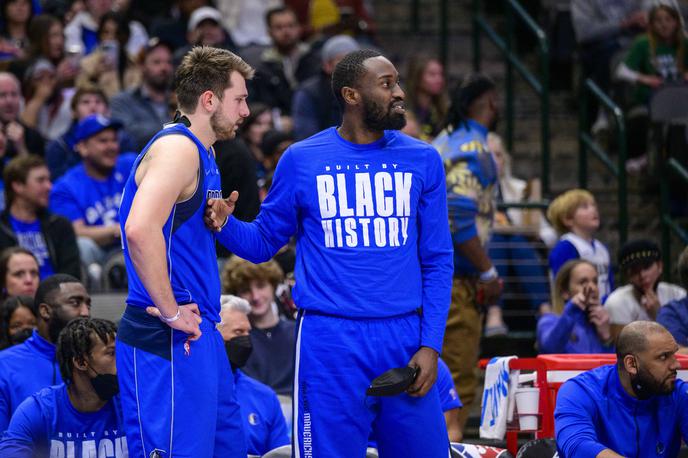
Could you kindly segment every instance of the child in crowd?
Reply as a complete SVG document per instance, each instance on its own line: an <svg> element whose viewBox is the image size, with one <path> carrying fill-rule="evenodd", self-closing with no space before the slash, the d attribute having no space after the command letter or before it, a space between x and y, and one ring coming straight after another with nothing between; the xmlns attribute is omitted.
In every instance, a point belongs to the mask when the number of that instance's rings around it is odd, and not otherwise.
<svg viewBox="0 0 688 458"><path fill-rule="evenodd" d="M601 306L598 284L598 273L594 264L586 260L576 259L565 263L557 273L552 296L553 313L545 313L539 318L537 326L537 344L540 353L608 353L613 351L608 312Z"/></svg>
<svg viewBox="0 0 688 458"><path fill-rule="evenodd" d="M607 247L601 242L593 237L600 225L598 209L593 195L585 189L574 189L566 192L556 198L550 205L547 211L547 217L560 236L559 240L550 252L549 261L552 276L556 277L560 268L569 260L581 258L590 262L597 269L599 293L603 303L614 288L613 283L613 274L610 268L610 256Z"/></svg>
<svg viewBox="0 0 688 458"><path fill-rule="evenodd" d="M663 269L659 247L653 241L641 239L628 242L619 250L619 267L624 276L629 283L613 291L605 303L605 308L609 311L612 335L615 339L625 325L637 320L655 321L661 307L671 301L678 300L686 296L686 290L680 286L660 281Z"/></svg>

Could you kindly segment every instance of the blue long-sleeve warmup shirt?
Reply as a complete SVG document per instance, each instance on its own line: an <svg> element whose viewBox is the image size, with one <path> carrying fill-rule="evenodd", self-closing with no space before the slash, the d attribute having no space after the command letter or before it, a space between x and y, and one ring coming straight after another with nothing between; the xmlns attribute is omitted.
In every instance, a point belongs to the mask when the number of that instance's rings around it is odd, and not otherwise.
<svg viewBox="0 0 688 458"><path fill-rule="evenodd" d="M447 220L447 207L444 172L440 156L432 147L397 131L386 131L379 140L369 144L354 144L343 139L333 127L290 147L279 161L270 191L255 222L245 223L231 217L217 237L230 251L253 262L263 262L269 259L295 234L297 243L295 301L301 309L350 318L385 318L408 313L423 307L421 345L440 351L451 294L452 249Z"/></svg>
<svg viewBox="0 0 688 458"><path fill-rule="evenodd" d="M682 439L688 439L688 384L680 380L676 381L675 389L671 394L652 397L647 400L639 400L629 395L621 385L616 365L607 365L581 374L566 382L559 391L554 415L557 447L561 458L595 458L602 450L609 449L627 458L677 457Z"/></svg>
<svg viewBox="0 0 688 458"><path fill-rule="evenodd" d="M277 395L271 388L244 374L239 370L235 370L234 375L237 398L240 408L247 440L248 454L263 455L278 447L290 444L286 423Z"/></svg>
<svg viewBox="0 0 688 458"><path fill-rule="evenodd" d="M125 458L129 457L125 434L122 428L121 413L118 397L111 399L97 412L81 412L75 409L70 401L65 384L45 388L22 402L13 417L7 430L0 441L0 455L4 458L29 458L38 457L73 458L82 457Z"/></svg>
<svg viewBox="0 0 688 458"><path fill-rule="evenodd" d="M483 246L487 242L494 215L495 187L497 180L497 171L495 162L487 146L488 129L475 121L468 120L449 133L441 133L433 143L442 156L446 170L446 182L450 223L453 242L458 245L478 235ZM473 265L456 250L454 260L456 274L461 275L474 275L479 273Z"/></svg>
<svg viewBox="0 0 688 458"><path fill-rule="evenodd" d="M0 353L0 433L6 429L13 413L24 400L36 392L51 385L62 383L59 367L55 357L56 350L54 345L43 338L34 330L33 335L23 343L9 348Z"/></svg>
<svg viewBox="0 0 688 458"><path fill-rule="evenodd" d="M537 337L538 349L540 353L567 353L571 354L602 353L609 353L613 351L613 347L605 345L599 339L595 326L588 321L587 314L571 301L568 300L561 315L550 313L543 314L539 319L537 325Z"/></svg>

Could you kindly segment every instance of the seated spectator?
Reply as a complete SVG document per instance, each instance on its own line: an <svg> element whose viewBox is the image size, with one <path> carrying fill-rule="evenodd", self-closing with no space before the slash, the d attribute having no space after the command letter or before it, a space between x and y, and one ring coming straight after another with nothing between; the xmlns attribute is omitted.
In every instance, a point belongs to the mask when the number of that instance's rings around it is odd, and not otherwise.
<svg viewBox="0 0 688 458"><path fill-rule="evenodd" d="M688 44L679 11L669 4L659 4L652 7L649 14L649 25L647 33L641 35L636 38L623 61L617 67L615 75L618 79L634 84L634 88L628 114L628 159L626 165L628 171L639 171L648 164L647 141L649 126L648 107L652 91L664 84L685 82L688 68L688 55L686 51Z"/></svg>
<svg viewBox="0 0 688 458"><path fill-rule="evenodd" d="M683 297L682 299L674 300L660 307L657 317L657 322L664 326L673 336L680 348L679 353L688 354L688 297ZM688 288L688 247L686 247L681 254L678 260L677 267L680 283L684 288Z"/></svg>
<svg viewBox="0 0 688 458"><path fill-rule="evenodd" d="M12 246L1 251L0 254L0 285L2 285L2 299L23 295L33 297L37 290L40 278L38 261L34 255L26 249L19 246Z"/></svg>
<svg viewBox="0 0 688 458"><path fill-rule="evenodd" d="M281 446L290 444L286 422L278 399L275 393L271 388L243 373L241 369L246 363L252 352L251 326L248 318L251 308L247 301L238 297L224 295L221 299L221 321L217 326L225 342L227 354L234 374L234 384L242 417L244 421L243 426L247 437L248 453L252 455L263 455L269 451Z"/></svg>
<svg viewBox="0 0 688 458"><path fill-rule="evenodd" d="M76 76L79 70L78 60L80 56L76 53L66 56L64 45L63 23L57 17L46 14L41 14L33 18L29 25L29 46L26 57L20 60L14 60L9 63L8 70L17 76L20 81L24 79L27 69L37 61L43 59L51 63L56 69L58 84L62 87L72 87Z"/></svg>
<svg viewBox="0 0 688 458"><path fill-rule="evenodd" d="M36 326L36 316L33 307L33 297L27 296L14 296L5 300L0 306L0 350L23 343L26 340L31 337Z"/></svg>
<svg viewBox="0 0 688 458"><path fill-rule="evenodd" d="M138 86L141 81L141 70L132 57L127 52L126 46L130 36L129 24L124 16L118 13L108 12L101 19L98 29L99 44L92 52L80 61L80 72L76 82L79 87L89 83L95 84L102 89L108 99L122 91Z"/></svg>
<svg viewBox="0 0 688 458"><path fill-rule="evenodd" d="M88 269L94 280L99 280L99 269L91 266L104 264L112 253L120 253L119 207L125 183L135 159L135 154L120 154L116 134L122 123L97 115L90 115L80 122L75 135L76 147L84 161L71 169L55 183L50 199L52 211L68 218L72 223L78 239L79 251L82 262Z"/></svg>
<svg viewBox="0 0 688 458"><path fill-rule="evenodd" d="M688 386L681 380L676 380L680 364L674 356L678 348L670 333L656 322L639 321L627 325L621 332L617 341L617 364L600 367L583 373L565 382L558 393L554 415L556 439L559 456L563 458L591 458L679 456L681 441L688 439Z"/></svg>
<svg viewBox="0 0 688 458"><path fill-rule="evenodd" d="M75 14L65 27L66 49L81 47L86 55L90 53L99 45L98 28L104 15L113 10L113 1L86 0L83 4L83 8ZM146 42L148 38L147 33L143 25L136 21L130 21L129 26L129 38L127 42L127 52L131 55L136 55L140 50L141 44ZM123 5L128 5L128 2L123 2Z"/></svg>
<svg viewBox="0 0 688 458"><path fill-rule="evenodd" d="M548 276L541 257L536 248L534 239L539 238L549 242L553 245L557 237L552 227L547 222L540 210L524 210L512 208L505 211L497 211L489 245L489 257L493 260L501 278L516 278L518 290L524 293L533 310L537 310L541 303L548 301L550 291ZM511 174L511 157L507 152L500 137L496 134L488 133L488 147L494 158L498 171L497 198L498 203L522 202L530 200L540 200L537 184L516 178ZM486 326L485 334L487 337L508 331L503 323L495 322ZM507 288L515 285L508 283Z"/></svg>
<svg viewBox="0 0 688 458"><path fill-rule="evenodd" d="M64 273L80 278L81 270L75 233L70 221L47 210L52 186L48 169L41 158L33 155L29 155L16 158L9 162L5 168L4 173L6 208L0 215L0 249L18 245L30 251L39 262L41 279L55 273Z"/></svg>
<svg viewBox="0 0 688 458"><path fill-rule="evenodd" d="M170 91L173 78L172 49L167 43L153 37L147 44L140 61L142 80L139 86L127 89L111 98L112 117L122 122L125 127L125 131L131 136L134 142L135 151L141 151L151 138L161 129L162 125L170 120Z"/></svg>
<svg viewBox="0 0 688 458"><path fill-rule="evenodd" d="M552 296L553 312L544 312L537 322L537 345L540 353L608 353L613 351L608 313L600 303L598 284L598 275L594 265L588 261L580 259L567 262L559 271L555 280Z"/></svg>
<svg viewBox="0 0 688 458"><path fill-rule="evenodd" d="M64 383L44 388L26 399L18 408L0 442L0 455L9 458L28 458L36 456L64 457L77 457L96 456L96 450L100 456L124 457L128 456L126 439L122 425L118 393L119 389L116 373L115 346L116 329L113 322L95 318L79 318L70 322L61 333L57 345L57 358Z"/></svg>
<svg viewBox="0 0 688 458"><path fill-rule="evenodd" d="M449 100L445 82L444 69L442 65L436 58L424 54L412 56L409 62L405 86L407 108L412 111L420 127L421 134L419 138L430 143L439 134L448 112Z"/></svg>
<svg viewBox="0 0 688 458"><path fill-rule="evenodd" d="M292 135L275 129L273 129L266 132L263 136L261 144L261 150L263 154L263 159L262 163L265 170L264 182L260 183L264 186L259 190L261 202L266 197L272 183L272 179L278 162L288 147L295 142Z"/></svg>
<svg viewBox="0 0 688 458"><path fill-rule="evenodd" d="M0 7L0 61L5 60L20 59L24 57L29 46L28 27L30 21L33 14L33 8L31 0L5 0Z"/></svg>
<svg viewBox="0 0 688 458"><path fill-rule="evenodd" d="M0 120L8 140L8 145L6 157L12 158L19 155L33 154L41 156L44 156L45 140L38 131L25 125L20 119L21 84L13 74L6 72L0 72Z"/></svg>
<svg viewBox="0 0 688 458"><path fill-rule="evenodd" d="M549 256L549 265L553 278L557 275L558 271L568 260L580 258L591 262L597 269L599 293L603 303L614 288L613 275L610 264L610 256L607 247L593 236L598 231L600 224L598 209L593 195L585 189L573 189L562 194L552 201L547 211L547 217L560 236L559 240L552 249Z"/></svg>
<svg viewBox="0 0 688 458"><path fill-rule="evenodd" d="M250 113L241 124L238 131L240 136L248 147L252 154L255 164L258 181L257 183L259 188L263 187L265 178L266 171L263 163L264 157L261 145L264 134L274 127L272 112L268 106L262 103L249 104Z"/></svg>
<svg viewBox="0 0 688 458"><path fill-rule="evenodd" d="M611 85L611 63L616 54L628 46L634 37L645 30L648 20L646 8L648 0L627 0L615 2L611 5L608 0L571 0L571 13L576 39L579 46L579 53L582 64L583 78L590 78L601 88L604 93L608 93ZM591 119L596 113L597 119L593 126L593 132L608 127L608 121L604 110L595 103L590 106Z"/></svg>
<svg viewBox="0 0 688 458"><path fill-rule="evenodd" d="M24 78L24 93L25 105L20 117L25 126L35 129L48 141L54 140L67 130L71 121L70 102L75 90L70 87L63 87L59 84L57 70L51 62L43 58L39 58L27 69Z"/></svg>
<svg viewBox="0 0 688 458"><path fill-rule="evenodd" d="M250 82L249 96L252 101L261 102L272 108L279 108L282 123L278 126L281 130L290 131L292 123L291 117L292 96L298 85L307 79L317 74L319 70L319 56L308 44L300 41L301 29L295 14L291 9L284 7L270 9L266 14L266 21L270 37L272 41L272 46L263 52L256 70L255 78Z"/></svg>
<svg viewBox="0 0 688 458"><path fill-rule="evenodd" d="M50 170L52 180L54 181L61 177L67 170L81 163L82 159L76 148L75 136L79 122L90 115L99 114L105 116L109 116L109 107L106 95L98 86L87 83L78 87L70 102L72 117L71 125L64 134L47 145L45 156L47 165ZM117 135L120 151L134 151L135 149L132 139L128 136L124 130L120 130Z"/></svg>
<svg viewBox="0 0 688 458"><path fill-rule="evenodd" d="M223 27L231 33L231 37L236 45L241 48L253 47L266 47L270 45L270 41L265 20L265 15L269 9L279 7L283 4L282 0L220 0L215 2L219 11L221 12ZM242 53L242 57L246 58Z"/></svg>
<svg viewBox="0 0 688 458"><path fill-rule="evenodd" d="M295 91L292 102L292 112L294 135L297 140L302 140L328 127L340 125L342 118L341 109L331 88L331 78L335 67L345 55L360 48L357 42L348 35L337 35L327 40L321 49L321 71L316 75L309 78L301 83Z"/></svg>
<svg viewBox="0 0 688 458"><path fill-rule="evenodd" d="M605 303L605 308L608 312L610 317L612 337L616 338L623 327L627 324L637 320L655 321L661 307L671 301L682 299L686 296L686 290L680 286L660 281L663 271L663 266L659 247L652 240L640 239L627 242L619 251L618 265L620 270L629 283L616 289L610 294Z"/></svg>
<svg viewBox="0 0 688 458"><path fill-rule="evenodd" d="M249 317L252 328L250 333L253 346L252 354L243 370L249 376L269 386L279 394L291 395L293 385L294 367L293 351L295 342L295 323L280 317L275 297L276 288L283 279L283 272L275 261L269 261L265 263L255 264L234 256L226 264L222 273L222 284L224 292L236 295L247 300L252 308Z"/></svg>
<svg viewBox="0 0 688 458"><path fill-rule="evenodd" d="M187 26L187 40L189 44L176 50L173 57L174 67L178 66L185 54L195 46L210 46L229 50L236 53L236 47L229 34L222 26L222 15L218 10L210 6L203 6L193 11L189 19Z"/></svg>
<svg viewBox="0 0 688 458"><path fill-rule="evenodd" d="M74 277L63 274L57 274L42 281L36 293L34 301L37 318L37 328L25 342L0 352L0 431L5 431L14 412L25 399L43 388L61 383L60 370L56 361L56 345L60 332L73 318L90 316L91 299L85 287Z"/></svg>

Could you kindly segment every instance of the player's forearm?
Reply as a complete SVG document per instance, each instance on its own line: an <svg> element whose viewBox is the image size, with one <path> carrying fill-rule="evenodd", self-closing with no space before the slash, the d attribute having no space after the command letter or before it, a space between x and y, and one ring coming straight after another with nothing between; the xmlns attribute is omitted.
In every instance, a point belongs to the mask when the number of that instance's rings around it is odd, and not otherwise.
<svg viewBox="0 0 688 458"><path fill-rule="evenodd" d="M249 223L240 221L234 217L230 216L226 224L220 232L216 235L218 241L229 250L242 258L250 261L254 263L268 262L281 247L275 247L270 244L263 235L260 229L259 224L255 222Z"/></svg>
<svg viewBox="0 0 688 458"><path fill-rule="evenodd" d="M596 458L623 458L623 456L616 453L609 449L605 449L607 450L604 450L598 454L597 454Z"/></svg>
<svg viewBox="0 0 688 458"><path fill-rule="evenodd" d="M126 230L127 236L126 240L130 257L134 265L135 270L155 305L165 317L173 317L177 312L177 303L170 284L167 263L165 242L160 228L156 230L152 228L127 226Z"/></svg>

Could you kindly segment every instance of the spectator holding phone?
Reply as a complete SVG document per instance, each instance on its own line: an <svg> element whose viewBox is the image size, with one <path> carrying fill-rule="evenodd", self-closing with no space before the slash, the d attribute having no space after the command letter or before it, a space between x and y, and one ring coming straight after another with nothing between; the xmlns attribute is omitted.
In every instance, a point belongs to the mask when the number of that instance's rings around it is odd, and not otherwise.
<svg viewBox="0 0 688 458"><path fill-rule="evenodd" d="M598 272L591 262L580 259L567 261L561 268L555 279L553 295L553 313L544 313L540 318L537 325L537 344L540 353L609 353L613 351L609 315L600 302L598 283Z"/></svg>

